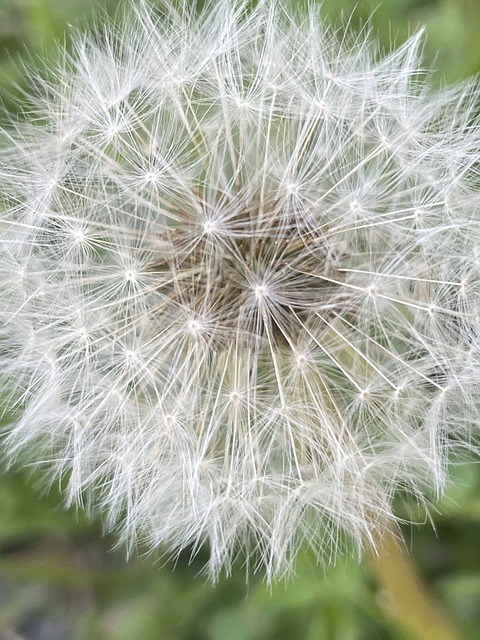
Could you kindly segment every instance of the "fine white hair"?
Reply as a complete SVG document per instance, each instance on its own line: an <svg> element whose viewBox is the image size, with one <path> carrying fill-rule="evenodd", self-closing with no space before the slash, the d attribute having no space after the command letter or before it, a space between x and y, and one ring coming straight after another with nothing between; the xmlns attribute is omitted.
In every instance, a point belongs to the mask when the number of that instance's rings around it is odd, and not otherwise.
<svg viewBox="0 0 480 640"><path fill-rule="evenodd" d="M5 441L8 459L38 464L49 479L62 478L68 501L103 513L107 529L118 528L120 539L173 553L209 546L208 571L214 579L239 558L271 579L289 570L301 544L310 544L321 561L333 561L347 540L358 552L397 521L392 504L398 494L408 494L424 505L440 496L446 486L448 454L473 446L478 428L480 376L480 162L479 91L474 81L436 91L420 64L422 33L385 55L366 28L354 35L327 27L314 6L292 15L281 3L217 0L196 14L186 4L154 10L141 2L129 17L106 23L92 35L74 34L72 51L34 83L34 93L23 115L4 124L0 165L0 368L8 409L14 413Z"/></svg>

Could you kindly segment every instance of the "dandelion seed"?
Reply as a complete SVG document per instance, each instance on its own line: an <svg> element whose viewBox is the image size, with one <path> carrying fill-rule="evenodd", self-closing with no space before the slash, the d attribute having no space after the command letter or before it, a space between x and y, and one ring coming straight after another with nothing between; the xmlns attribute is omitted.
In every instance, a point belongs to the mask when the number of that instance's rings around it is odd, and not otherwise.
<svg viewBox="0 0 480 640"><path fill-rule="evenodd" d="M445 489L449 453L473 446L478 423L480 376L480 228L478 91L472 81L440 92L431 89L419 63L420 33L383 58L367 31L350 39L325 26L314 7L295 17L276 3L220 0L195 17L186 3L177 11L163 5L161 17L142 3L121 26L106 26L98 36L75 36L73 53L40 83L31 105L32 121L11 121L4 127L0 169L1 219L0 295L3 387L16 416L5 439L9 458L37 461L52 478L66 478L67 499L103 512L107 527L118 529L122 538L171 551L209 545L211 577L230 570L239 554L271 578L289 570L302 543L312 546L321 561L334 560L346 538L360 550L396 521L392 500L402 490L425 505Z"/></svg>

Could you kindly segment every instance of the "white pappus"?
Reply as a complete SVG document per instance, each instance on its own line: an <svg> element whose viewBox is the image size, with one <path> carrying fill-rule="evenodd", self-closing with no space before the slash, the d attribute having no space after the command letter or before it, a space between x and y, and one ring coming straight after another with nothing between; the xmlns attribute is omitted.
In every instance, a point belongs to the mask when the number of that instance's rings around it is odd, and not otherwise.
<svg viewBox="0 0 480 640"><path fill-rule="evenodd" d="M474 446L478 420L480 377L480 228L478 88L474 82L436 91L420 65L421 33L385 55L367 29L353 35L327 27L314 6L294 14L281 4L261 0L254 8L233 0L217 0L195 15L187 5L155 11L142 3L117 24L107 23L93 35L73 35L73 50L35 82L25 116L4 122L0 166L0 362L3 392L14 415L5 437L7 457L40 465L49 479L64 478L68 500L102 512L107 528L117 528L122 539L173 552L209 545L208 571L214 579L240 557L271 579L289 569L302 542L311 545L322 561L333 560L347 538L359 549L374 543L379 531L397 522L391 503L401 491L426 504L443 493L449 453Z"/></svg>

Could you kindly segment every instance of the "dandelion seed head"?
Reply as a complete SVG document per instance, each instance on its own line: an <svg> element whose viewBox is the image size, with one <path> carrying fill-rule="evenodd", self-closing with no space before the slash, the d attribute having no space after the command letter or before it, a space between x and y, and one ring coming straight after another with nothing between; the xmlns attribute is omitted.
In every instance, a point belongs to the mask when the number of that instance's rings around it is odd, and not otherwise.
<svg viewBox="0 0 480 640"><path fill-rule="evenodd" d="M480 378L480 270L478 90L473 81L437 92L421 68L421 33L384 55L367 30L350 38L325 25L315 7L291 16L282 4L221 0L194 16L186 3L175 11L165 3L160 13L142 3L119 25L108 24L94 36L74 35L72 54L40 81L30 109L35 118L5 123L0 168L0 322L2 385L15 416L5 437L9 460L37 461L51 479L66 478L66 500L103 513L107 528L116 529L124 540L173 553L208 545L210 577L230 572L237 558L272 579L291 570L299 547L310 544L321 561L332 562L347 544L359 551L398 521L392 506L400 491L426 506L446 487L448 456L477 442Z"/></svg>

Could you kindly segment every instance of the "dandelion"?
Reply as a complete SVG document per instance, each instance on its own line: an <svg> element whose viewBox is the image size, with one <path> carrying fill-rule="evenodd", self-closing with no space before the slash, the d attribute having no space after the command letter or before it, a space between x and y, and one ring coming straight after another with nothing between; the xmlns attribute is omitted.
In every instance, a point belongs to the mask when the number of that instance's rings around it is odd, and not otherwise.
<svg viewBox="0 0 480 640"><path fill-rule="evenodd" d="M383 56L367 28L353 37L325 26L314 6L293 17L284 6L262 0L252 9L244 1L218 0L196 15L186 5L157 12L141 3L119 26L108 24L92 36L74 35L73 52L35 82L35 93L26 114L4 127L1 167L1 369L9 407L17 410L5 438L9 459L33 462L64 484L68 501L103 513L107 529L117 529L121 539L175 552L208 544L210 576L229 571L238 556L271 579L289 569L301 544L310 545L321 561L333 560L347 541L359 551L396 522L393 498L406 493L425 506L446 488L448 454L471 446L478 418L480 379L480 228L478 92L473 82L435 91L420 64L422 33Z"/></svg>

